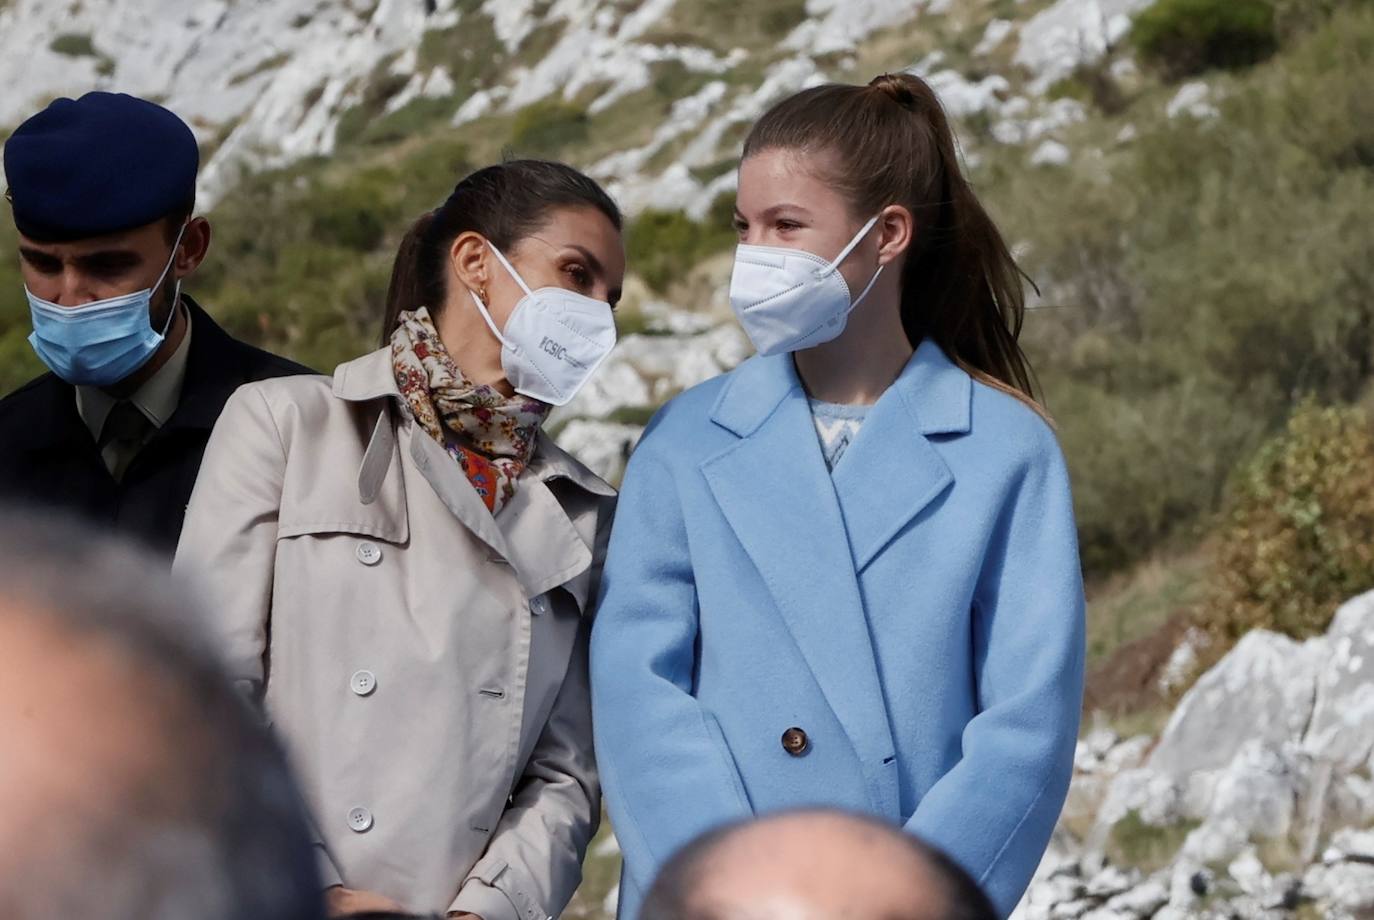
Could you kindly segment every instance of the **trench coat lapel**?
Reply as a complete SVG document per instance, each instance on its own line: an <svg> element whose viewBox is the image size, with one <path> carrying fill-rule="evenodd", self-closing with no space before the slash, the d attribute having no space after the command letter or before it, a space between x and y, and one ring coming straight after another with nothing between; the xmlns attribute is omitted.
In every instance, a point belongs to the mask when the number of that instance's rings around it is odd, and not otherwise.
<svg viewBox="0 0 1374 920"><path fill-rule="evenodd" d="M449 512L489 548L493 561L508 562L528 599L563 585L585 611L595 538L595 514L576 516L593 531L584 534L550 484L565 479L581 492L601 498L614 497L614 489L572 459L541 431L535 457L520 480L515 496L494 517L444 448L411 423L397 424L409 418L409 411L396 386L388 349L382 349L337 368L333 391L342 398L362 402L387 399L373 429L357 478L361 502L379 516L395 515L397 489L400 496L399 521L405 522L405 497L399 453L403 450Z"/></svg>
<svg viewBox="0 0 1374 920"><path fill-rule="evenodd" d="M358 474L360 499L365 503L385 489L391 480L403 478L401 466L392 459L401 452L406 453L435 494L453 515L501 559L509 557L506 542L493 517L442 446L416 428L410 420L410 413L395 384L389 349L383 348L336 368L333 384L334 394L345 401L364 402L386 399L386 409L378 420ZM393 419L390 425L382 420Z"/></svg>
<svg viewBox="0 0 1374 920"><path fill-rule="evenodd" d="M525 472L514 495L496 519L506 541L512 562L529 598L560 586L571 594L583 612L587 609L596 537L596 515L578 513L592 510L597 498L608 499L614 496L614 489L579 464L541 431L533 460Z"/></svg>
<svg viewBox="0 0 1374 920"><path fill-rule="evenodd" d="M834 471L833 480L852 549L855 570L860 573L953 482L953 475L927 436L968 432L972 390L970 377L948 359L937 344L923 342L897 380L870 410L859 432Z"/></svg>
<svg viewBox="0 0 1374 920"><path fill-rule="evenodd" d="M773 596L791 634L864 766L874 807L883 813L896 813L897 799L896 774L883 764L893 756L894 744L840 506L822 455L806 398L789 355L752 359L733 375L713 412L713 420L739 436L740 440L702 464L702 471L720 509Z"/></svg>

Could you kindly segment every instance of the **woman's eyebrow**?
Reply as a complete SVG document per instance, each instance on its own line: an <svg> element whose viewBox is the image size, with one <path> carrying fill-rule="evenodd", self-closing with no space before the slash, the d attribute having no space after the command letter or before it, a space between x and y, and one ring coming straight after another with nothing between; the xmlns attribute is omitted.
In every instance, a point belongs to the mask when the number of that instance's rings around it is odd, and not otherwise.
<svg viewBox="0 0 1374 920"><path fill-rule="evenodd" d="M780 203L769 208L764 211L762 216L765 221L773 219L785 213L793 213L800 216L807 217L811 217L811 212L802 206L790 203Z"/></svg>

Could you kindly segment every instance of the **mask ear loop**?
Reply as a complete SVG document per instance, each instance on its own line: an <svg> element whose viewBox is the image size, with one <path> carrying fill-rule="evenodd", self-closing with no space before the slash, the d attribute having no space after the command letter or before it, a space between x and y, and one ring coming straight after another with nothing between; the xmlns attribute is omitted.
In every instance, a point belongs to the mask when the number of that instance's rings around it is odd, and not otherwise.
<svg viewBox="0 0 1374 920"><path fill-rule="evenodd" d="M871 290L876 283L885 266L879 266L871 280L858 297L854 299L846 312L846 316L858 307Z"/></svg>
<svg viewBox="0 0 1374 920"><path fill-rule="evenodd" d="M875 226L880 215L874 215L851 240L841 252L820 274L828 274L836 270L840 264L844 261Z"/></svg>
<svg viewBox="0 0 1374 920"><path fill-rule="evenodd" d="M185 230L189 225L189 221L182 226L174 243L168 262L159 278L150 290L155 290L165 279L175 261L177 250L184 235ZM159 334L161 338L165 339L179 306L180 296L180 278L174 282L174 293L171 308L163 328Z"/></svg>
<svg viewBox="0 0 1374 920"><path fill-rule="evenodd" d="M513 353L518 352L518 348L509 341L496 326L486 306L476 293L469 289L469 293L477 307L481 316L492 333L502 345ZM526 296L532 296L532 292L523 279L497 248L487 240L487 246L524 292Z"/></svg>
<svg viewBox="0 0 1374 920"><path fill-rule="evenodd" d="M818 274L827 275L837 270L838 267L868 234L876 224L879 219L880 215L874 215L863 227L828 267ZM875 284L885 267L880 265L868 284L857 298L853 299L844 315L848 316L864 300Z"/></svg>
<svg viewBox="0 0 1374 920"><path fill-rule="evenodd" d="M528 296L532 296L533 293L524 280L500 251L488 241L487 243L488 247L507 271L517 283L524 293Z"/></svg>

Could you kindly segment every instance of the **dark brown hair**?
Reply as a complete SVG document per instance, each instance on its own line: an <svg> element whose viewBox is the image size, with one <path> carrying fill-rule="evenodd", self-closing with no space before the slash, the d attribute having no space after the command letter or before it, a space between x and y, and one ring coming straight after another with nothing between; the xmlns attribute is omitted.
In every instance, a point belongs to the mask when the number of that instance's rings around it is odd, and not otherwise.
<svg viewBox="0 0 1374 920"><path fill-rule="evenodd" d="M901 277L901 319L913 348L930 337L959 365L980 380L1035 403L1033 374L1018 341L1024 315L1023 273L959 168L955 138L932 87L912 74L882 74L866 86L828 84L804 90L775 105L753 127L744 144L743 157L774 148L832 155L838 159L834 173L823 176L847 197L854 217L866 219L891 204L907 207L915 218L914 236Z"/></svg>
<svg viewBox="0 0 1374 920"><path fill-rule="evenodd" d="M622 216L616 204L594 180L562 163L527 159L509 161L481 169L460 180L443 205L419 218L403 238L393 266L381 332L382 344L388 342L396 327L400 313L426 306L436 315L445 302L448 252L455 238L468 230L478 233L505 253L545 224L552 211L569 207L592 207L604 214L619 231L622 227Z"/></svg>

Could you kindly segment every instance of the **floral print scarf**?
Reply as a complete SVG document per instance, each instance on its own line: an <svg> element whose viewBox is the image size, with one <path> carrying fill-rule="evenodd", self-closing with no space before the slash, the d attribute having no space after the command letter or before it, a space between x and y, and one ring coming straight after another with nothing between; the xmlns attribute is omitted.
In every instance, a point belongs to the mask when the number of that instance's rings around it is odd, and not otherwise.
<svg viewBox="0 0 1374 920"><path fill-rule="evenodd" d="M491 386L474 383L467 379L444 347L426 307L401 314L390 343L396 384L420 425L454 457L490 512L496 514L515 493L518 477L532 457L539 429L551 407L520 395L507 397Z"/></svg>

